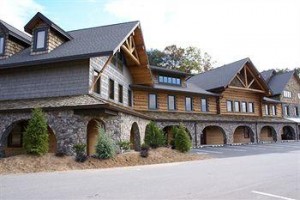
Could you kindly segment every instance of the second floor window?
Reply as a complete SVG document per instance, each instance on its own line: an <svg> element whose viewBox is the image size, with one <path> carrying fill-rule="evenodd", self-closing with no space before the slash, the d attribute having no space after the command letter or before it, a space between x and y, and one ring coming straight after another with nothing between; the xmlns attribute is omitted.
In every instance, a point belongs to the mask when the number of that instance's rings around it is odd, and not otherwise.
<svg viewBox="0 0 300 200"><path fill-rule="evenodd" d="M246 102L242 102L241 105L241 112L245 112L243 113L247 112L247 103Z"/></svg>
<svg viewBox="0 0 300 200"><path fill-rule="evenodd" d="M207 99L206 98L202 98L201 101L201 111L204 112L208 112L208 108Z"/></svg>
<svg viewBox="0 0 300 200"><path fill-rule="evenodd" d="M283 91L283 96L287 98L291 98L291 92L289 91Z"/></svg>
<svg viewBox="0 0 300 200"><path fill-rule="evenodd" d="M233 102L229 100L227 100L227 111L229 112L233 112Z"/></svg>
<svg viewBox="0 0 300 200"><path fill-rule="evenodd" d="M274 115L278 115L277 114L276 106L275 105L271 105L271 113L269 114L276 116Z"/></svg>
<svg viewBox="0 0 300 200"><path fill-rule="evenodd" d="M4 37L2 36L0 36L0 55L4 54Z"/></svg>
<svg viewBox="0 0 300 200"><path fill-rule="evenodd" d="M235 101L234 104L234 111L236 112L240 112L240 102L239 101Z"/></svg>
<svg viewBox="0 0 300 200"><path fill-rule="evenodd" d="M250 102L248 104L248 112L250 113L254 113L254 103Z"/></svg>
<svg viewBox="0 0 300 200"><path fill-rule="evenodd" d="M34 43L34 50L38 50L36 51L42 50L46 50L46 42L47 34L46 29L38 29L35 31L34 38L35 38Z"/></svg>
<svg viewBox="0 0 300 200"><path fill-rule="evenodd" d="M296 105L295 110L295 115L298 116L299 116L299 109Z"/></svg>
<svg viewBox="0 0 300 200"><path fill-rule="evenodd" d="M269 109L269 105L265 105L265 113L266 115L270 115Z"/></svg>
<svg viewBox="0 0 300 200"><path fill-rule="evenodd" d="M176 106L175 97L176 96L170 95L168 97L168 109L171 110L176 110Z"/></svg>
<svg viewBox="0 0 300 200"><path fill-rule="evenodd" d="M157 101L157 95L155 94L149 94L148 101L149 110L150 109L157 109L158 108Z"/></svg>
<svg viewBox="0 0 300 200"><path fill-rule="evenodd" d="M192 98L190 97L186 97L185 100L185 107L186 111L192 111Z"/></svg>
<svg viewBox="0 0 300 200"><path fill-rule="evenodd" d="M94 84L93 88L93 92L100 94L101 82L100 76L98 79L99 73L100 72L94 71L93 78L93 84ZM97 79L97 81L95 80ZM95 82L96 81L96 84Z"/></svg>
<svg viewBox="0 0 300 200"><path fill-rule="evenodd" d="M122 52L117 52L113 57L111 61L111 63L121 71L123 71L123 66L126 65L126 62Z"/></svg>
<svg viewBox="0 0 300 200"><path fill-rule="evenodd" d="M161 83L175 85L181 85L181 79L179 78L174 77L166 76L159 75L158 78L158 82Z"/></svg>
<svg viewBox="0 0 300 200"><path fill-rule="evenodd" d="M123 103L123 86L119 84L118 89L119 99L119 103Z"/></svg>
<svg viewBox="0 0 300 200"><path fill-rule="evenodd" d="M109 98L113 100L114 100L114 80L110 79L109 80Z"/></svg>
<svg viewBox="0 0 300 200"><path fill-rule="evenodd" d="M290 115L289 110L289 106L285 105L287 106L284 106L284 114L285 116L289 116Z"/></svg>
<svg viewBox="0 0 300 200"><path fill-rule="evenodd" d="M128 90L128 106L132 107L132 91L130 90Z"/></svg>

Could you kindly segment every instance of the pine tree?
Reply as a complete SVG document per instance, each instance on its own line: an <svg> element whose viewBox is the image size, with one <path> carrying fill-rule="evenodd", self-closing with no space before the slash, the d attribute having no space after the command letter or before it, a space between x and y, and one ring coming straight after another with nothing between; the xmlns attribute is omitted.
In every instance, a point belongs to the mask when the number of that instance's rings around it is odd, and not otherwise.
<svg viewBox="0 0 300 200"><path fill-rule="evenodd" d="M151 121L146 127L145 136L145 140L144 138L145 144L146 144L150 146L151 148L155 148L163 146L165 144L165 140L164 135L162 130L157 127L155 123Z"/></svg>
<svg viewBox="0 0 300 200"><path fill-rule="evenodd" d="M186 130L184 126L180 125L176 133L175 138L175 146L176 150L177 150L184 153L184 152L188 152L191 148L191 141Z"/></svg>

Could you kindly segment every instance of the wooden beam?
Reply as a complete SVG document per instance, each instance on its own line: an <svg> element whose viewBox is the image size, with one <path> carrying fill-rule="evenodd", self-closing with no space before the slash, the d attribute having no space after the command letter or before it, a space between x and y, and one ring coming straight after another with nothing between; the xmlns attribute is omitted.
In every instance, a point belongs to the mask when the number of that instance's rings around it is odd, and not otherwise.
<svg viewBox="0 0 300 200"><path fill-rule="evenodd" d="M242 80L239 76L239 74L236 75L238 76L236 76L239 81L241 82L244 87L246 87L246 86Z"/></svg>
<svg viewBox="0 0 300 200"><path fill-rule="evenodd" d="M137 65L141 65L140 64L139 60L135 57L127 47L123 44L121 47L121 49L134 61Z"/></svg>
<svg viewBox="0 0 300 200"><path fill-rule="evenodd" d="M244 73L245 81L245 85L248 86L247 74L246 67L247 69L247 65L245 66L244 67Z"/></svg>
<svg viewBox="0 0 300 200"><path fill-rule="evenodd" d="M251 71L252 70L247 69L248 71L257 82L261 89L265 90L265 89L260 83L256 77Z"/></svg>
<svg viewBox="0 0 300 200"><path fill-rule="evenodd" d="M249 84L247 87L250 88L253 83L254 83L255 79L253 77L253 79Z"/></svg>
<svg viewBox="0 0 300 200"><path fill-rule="evenodd" d="M114 55L110 55L106 62L105 63L102 68L99 72L98 77L97 75L96 81L95 79L90 88L91 91L93 89L97 81L101 76L103 72L106 67L110 62L113 56Z"/></svg>
<svg viewBox="0 0 300 200"><path fill-rule="evenodd" d="M234 89L247 91L252 92L263 93L267 93L265 91L261 90L254 89L250 88L246 88L233 86L228 86L228 88Z"/></svg>

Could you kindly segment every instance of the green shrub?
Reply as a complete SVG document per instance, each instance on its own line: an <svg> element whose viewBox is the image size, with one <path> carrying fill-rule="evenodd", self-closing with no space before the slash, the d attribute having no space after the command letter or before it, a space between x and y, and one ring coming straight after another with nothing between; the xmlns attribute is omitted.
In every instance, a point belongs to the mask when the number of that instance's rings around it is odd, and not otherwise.
<svg viewBox="0 0 300 200"><path fill-rule="evenodd" d="M150 147L146 144L144 144L146 143L142 144L140 154L141 157L145 157L145 158L149 156L149 151Z"/></svg>
<svg viewBox="0 0 300 200"><path fill-rule="evenodd" d="M151 148L155 148L159 147L164 146L165 142L165 138L162 130L157 127L155 123L151 121L146 127L145 136L145 140L144 138L145 144L146 144L150 146Z"/></svg>
<svg viewBox="0 0 300 200"><path fill-rule="evenodd" d="M171 134L172 132L172 140L170 142L171 148L174 149L175 149L175 138L179 130L180 129L176 126L173 126L172 129Z"/></svg>
<svg viewBox="0 0 300 200"><path fill-rule="evenodd" d="M125 150L126 151L130 150L130 145L131 145L130 141L120 141L119 143L118 141L118 146L119 146L121 150Z"/></svg>
<svg viewBox="0 0 300 200"><path fill-rule="evenodd" d="M76 157L75 155L75 160L78 162L82 162L86 161L87 157L85 150L86 152L86 144L78 143L80 144L77 144L73 145L73 150L75 151Z"/></svg>
<svg viewBox="0 0 300 200"><path fill-rule="evenodd" d="M96 147L96 157L100 159L106 159L111 158L115 156L115 152L116 146L112 139L105 133L104 129L99 126L98 129L99 132L98 137L97 143L95 149Z"/></svg>
<svg viewBox="0 0 300 200"><path fill-rule="evenodd" d="M23 137L23 142L25 151L30 154L38 155L42 155L47 153L48 152L49 144L49 138L46 119L43 112L40 108L34 108L32 112L32 118L29 120L28 125L25 130Z"/></svg>
<svg viewBox="0 0 300 200"><path fill-rule="evenodd" d="M192 145L191 146L191 141L187 132L186 131L185 127L184 127L181 125L180 125L177 132L176 131L175 140L175 146L176 150L180 151L181 152L188 152L190 149Z"/></svg>

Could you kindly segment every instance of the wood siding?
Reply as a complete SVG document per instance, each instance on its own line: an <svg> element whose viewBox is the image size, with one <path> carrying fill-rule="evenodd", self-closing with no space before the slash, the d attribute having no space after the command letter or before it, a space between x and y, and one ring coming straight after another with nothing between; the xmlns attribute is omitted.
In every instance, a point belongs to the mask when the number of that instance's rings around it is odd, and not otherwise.
<svg viewBox="0 0 300 200"><path fill-rule="evenodd" d="M261 116L262 114L262 94L254 92L248 91L246 91L242 89L236 89L228 88L222 93L222 97L220 100L220 114L225 115L237 115L256 116ZM250 103L250 102L254 103L254 113L248 113L250 112L245 113L241 112L228 112L227 109L227 100L235 101L244 102Z"/></svg>
<svg viewBox="0 0 300 200"><path fill-rule="evenodd" d="M168 103L167 101L168 95L174 95L176 100L176 110L173 112L187 112L185 109L185 97L192 97L193 103L193 111L188 111L190 112L205 113L213 114L217 114L216 105L216 98L214 97L206 97L208 104L208 112L202 112L201 109L201 96L199 95L189 95L187 94L185 95L181 93L168 92L156 91L158 92L143 91L135 90L134 92L133 90L134 109L137 110L141 111L145 111L149 110L148 107L148 95L153 93L157 95L157 99L158 107L157 111L165 111L163 112L169 111L168 108Z"/></svg>

